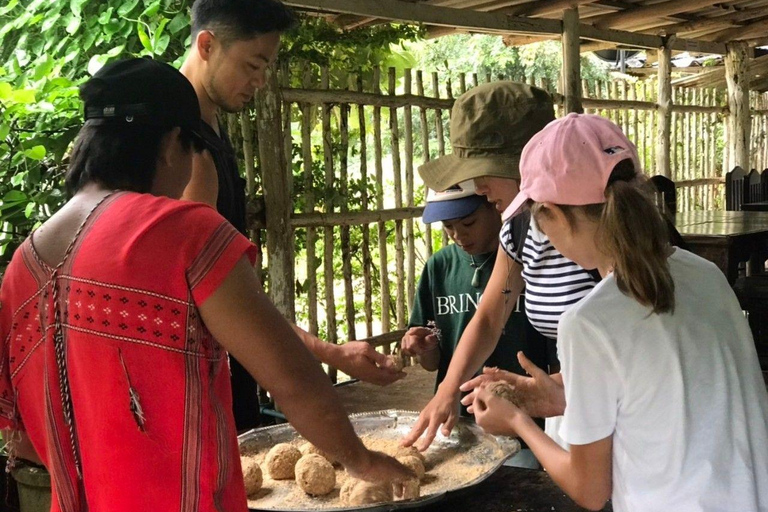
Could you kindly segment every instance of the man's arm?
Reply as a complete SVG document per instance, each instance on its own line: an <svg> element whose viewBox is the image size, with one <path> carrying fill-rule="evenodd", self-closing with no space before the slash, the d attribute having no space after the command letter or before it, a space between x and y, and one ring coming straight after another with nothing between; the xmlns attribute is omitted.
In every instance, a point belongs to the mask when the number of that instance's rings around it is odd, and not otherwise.
<svg viewBox="0 0 768 512"><path fill-rule="evenodd" d="M393 363L387 356L378 352L369 343L362 341L349 341L341 345L332 344L322 340L294 324L290 324L294 331L304 344L318 360L340 370L351 377L367 382L382 386L390 384L404 377L405 373L394 368Z"/></svg>

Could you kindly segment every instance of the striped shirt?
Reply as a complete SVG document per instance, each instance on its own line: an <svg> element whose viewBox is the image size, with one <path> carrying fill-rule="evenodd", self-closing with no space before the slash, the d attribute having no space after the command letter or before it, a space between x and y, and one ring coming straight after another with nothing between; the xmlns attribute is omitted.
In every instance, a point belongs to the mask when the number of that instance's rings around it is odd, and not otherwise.
<svg viewBox="0 0 768 512"><path fill-rule="evenodd" d="M578 302L592 290L596 283L592 276L586 270L560 254L553 246L547 237L531 221L521 258L518 258L515 236L513 232L513 224L510 220L505 222L500 233L500 242L506 253L514 260L523 266L522 276L526 284L525 295L525 307L529 321L543 335L553 338L557 338L557 329L560 317L569 307Z"/></svg>

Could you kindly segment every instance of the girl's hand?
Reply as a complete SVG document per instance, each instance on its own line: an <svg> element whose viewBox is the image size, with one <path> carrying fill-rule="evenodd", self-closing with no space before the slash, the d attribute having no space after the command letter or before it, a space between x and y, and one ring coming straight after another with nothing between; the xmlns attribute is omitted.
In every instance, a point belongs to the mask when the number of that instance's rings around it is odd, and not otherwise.
<svg viewBox="0 0 768 512"><path fill-rule="evenodd" d="M502 435L515 437L517 434L513 426L513 420L515 416L522 413L520 409L510 402L506 400L494 395L484 387L474 389L474 400L467 410L475 415L475 419L478 425L482 427L485 432L495 435Z"/></svg>
<svg viewBox="0 0 768 512"><path fill-rule="evenodd" d="M526 377L494 368L484 368L483 374L465 383L460 387L461 391L468 392L495 380L503 380L514 386L518 394L521 398L520 407L528 415L534 417L550 417L562 415L565 409L565 400L564 389L559 374L551 376L526 358L522 352L518 352L518 360L523 368L531 377ZM475 393L471 393L462 400L463 405L468 405L474 401Z"/></svg>

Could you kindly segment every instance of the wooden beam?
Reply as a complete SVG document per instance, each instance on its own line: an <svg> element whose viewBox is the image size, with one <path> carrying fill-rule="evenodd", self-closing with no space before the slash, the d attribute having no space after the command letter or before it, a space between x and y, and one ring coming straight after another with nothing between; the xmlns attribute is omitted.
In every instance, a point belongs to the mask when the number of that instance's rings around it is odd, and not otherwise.
<svg viewBox="0 0 768 512"><path fill-rule="evenodd" d="M294 228L299 227L351 226L356 225L366 225L384 221L391 221L412 219L420 217L423 212L423 207L404 207L385 210L327 213L318 212L293 214L291 224Z"/></svg>
<svg viewBox="0 0 768 512"><path fill-rule="evenodd" d="M717 2L714 0L669 0L665 2L631 8L626 10L601 16L595 20L594 25L599 28L621 28L630 27L635 23L646 21L650 18L661 18L665 16L680 13L713 5Z"/></svg>
<svg viewBox="0 0 768 512"><path fill-rule="evenodd" d="M479 12L471 10L446 8L395 0L286 0L285 4L298 8L357 15L413 23L442 26L484 33L558 35L562 34L562 23L558 20L507 16L494 12ZM581 24L580 29L581 36L587 39L628 45L632 47L647 48L657 48L664 45L664 41L658 36L615 30L600 29L591 25ZM676 39L673 44L672 50L725 54L724 44L717 43Z"/></svg>
<svg viewBox="0 0 768 512"><path fill-rule="evenodd" d="M257 92L256 97L259 158L263 182L266 216L268 267L269 276L268 287L269 296L276 307L286 318L292 321L295 315L294 306L294 236L290 225L293 202L291 188L292 175L289 167L285 161L281 111L276 72L270 72L267 76L267 86Z"/></svg>
<svg viewBox="0 0 768 512"><path fill-rule="evenodd" d="M579 19L578 8L572 8L563 11L563 23L562 44L563 64L562 75L563 93L565 97L564 107L565 113L582 113L583 109L581 103L581 79L580 56L579 48L580 44L579 35Z"/></svg>
<svg viewBox="0 0 768 512"><path fill-rule="evenodd" d="M671 133L671 118L672 114L671 105L671 47L668 45L659 48L657 52L659 67L658 92L657 137L656 166L656 172L671 179L670 143Z"/></svg>
<svg viewBox="0 0 768 512"><path fill-rule="evenodd" d="M540 0L505 9L504 14L516 16L527 16L536 17L559 12L571 8L575 8L580 5L593 3L598 0Z"/></svg>
<svg viewBox="0 0 768 512"><path fill-rule="evenodd" d="M732 12L719 16L707 18L701 18L696 20L664 26L653 33L668 35L675 34L685 34L705 30L721 28L729 28L734 26L738 26L739 22L746 21L753 18L765 16L766 8L762 8L758 8Z"/></svg>
<svg viewBox="0 0 768 512"><path fill-rule="evenodd" d="M768 28L768 16L762 19L744 26L725 30L705 37L717 42L726 42L752 38L753 37L764 36Z"/></svg>
<svg viewBox="0 0 768 512"><path fill-rule="evenodd" d="M728 52L725 57L726 77L728 92L729 115L728 120L729 133L728 138L728 170L740 165L744 169L750 169L749 153L750 141L749 136L751 121L749 109L749 63L746 44L742 42L728 43Z"/></svg>
<svg viewBox="0 0 768 512"><path fill-rule="evenodd" d="M561 34L561 24L559 20L536 19L506 16L470 10L440 7L396 0L285 0L285 4L293 7L373 17L410 23L420 23L489 32L533 34Z"/></svg>
<svg viewBox="0 0 768 512"><path fill-rule="evenodd" d="M281 92L284 101L297 103L324 104L348 104L369 105L377 107L400 108L409 105L415 107L450 110L453 104L453 100L420 96L409 94L386 96L370 93L365 93L357 91L285 88Z"/></svg>

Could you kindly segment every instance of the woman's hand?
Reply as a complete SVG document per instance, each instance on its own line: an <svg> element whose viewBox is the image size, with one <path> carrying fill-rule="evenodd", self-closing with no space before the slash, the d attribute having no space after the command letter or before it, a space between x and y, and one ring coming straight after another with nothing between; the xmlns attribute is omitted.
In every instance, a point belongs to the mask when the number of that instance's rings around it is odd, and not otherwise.
<svg viewBox="0 0 768 512"><path fill-rule="evenodd" d="M345 468L350 476L363 480L374 482L392 482L396 497L401 497L403 489L402 483L406 481L417 478L414 472L400 463L395 459L380 452L365 450L364 456L361 458L359 463L345 465Z"/></svg>
<svg viewBox="0 0 768 512"><path fill-rule="evenodd" d="M460 387L461 391L470 392L461 402L467 406L474 401L475 395L474 390L492 381L503 380L514 386L521 399L519 406L527 415L534 417L550 417L562 415L565 409L565 399L564 390L559 374L551 376L526 358L522 352L518 352L518 360L523 368L531 377L527 377L494 368L483 368L483 374L465 383Z"/></svg>
<svg viewBox="0 0 768 512"><path fill-rule="evenodd" d="M431 329L424 327L411 327L402 338L401 343L401 349L404 354L408 356L419 356L432 351L438 348L438 339Z"/></svg>
<svg viewBox="0 0 768 512"><path fill-rule="evenodd" d="M511 402L495 395L483 387L479 387L473 392L474 398L473 402L469 403L468 411L475 415L475 419L478 425L482 427L485 432L496 435L503 435L513 437L518 436L513 426L514 417L519 414L523 414L520 409ZM466 403L463 399L461 403Z"/></svg>
<svg viewBox="0 0 768 512"><path fill-rule="evenodd" d="M454 393L439 387L435 395L421 412L418 419L410 431L402 440L403 446L410 446L416 443L426 430L426 434L416 448L424 452L431 444L436 436L439 428L444 436L450 435L459 417L459 409L458 405L460 395L458 391Z"/></svg>

